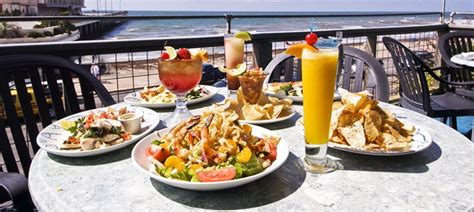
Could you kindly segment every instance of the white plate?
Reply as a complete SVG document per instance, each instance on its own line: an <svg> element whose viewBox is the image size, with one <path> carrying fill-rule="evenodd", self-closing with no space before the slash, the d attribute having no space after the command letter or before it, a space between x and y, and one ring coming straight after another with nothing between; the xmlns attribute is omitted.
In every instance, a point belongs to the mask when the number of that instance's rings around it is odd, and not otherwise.
<svg viewBox="0 0 474 212"><path fill-rule="evenodd" d="M268 167L263 171L255 175L229 181L213 182L190 182L173 179L169 179L149 171L150 166L152 165L147 159L145 155L146 148L150 145L151 141L160 137L156 133L152 133L137 143L132 152L132 159L134 164L139 170L162 183L172 186L190 190L218 190L236 187L255 181L271 173L280 167L286 160L289 154L289 149L287 144L284 139L281 139L277 147L277 159ZM252 126L253 130L252 135L260 137L264 135L269 135L278 136L276 133L261 127L256 126ZM159 130L160 135L164 135L167 129Z"/></svg>
<svg viewBox="0 0 474 212"><path fill-rule="evenodd" d="M466 52L464 53L458 54L451 57L451 61L455 63L472 67L474 67L474 60L470 58L474 58L474 52Z"/></svg>
<svg viewBox="0 0 474 212"><path fill-rule="evenodd" d="M269 96L271 96L276 97L282 99L284 98L293 100L293 102L302 103L303 101L303 97L295 96L289 96L283 95L267 92L265 93ZM335 93L334 96L334 100L339 100L340 98L339 94Z"/></svg>
<svg viewBox="0 0 474 212"><path fill-rule="evenodd" d="M289 96L278 94L268 92L264 92L269 96L276 97L282 99L287 98L285 99L290 99L294 102L301 103L303 102L303 97L297 96Z"/></svg>
<svg viewBox="0 0 474 212"><path fill-rule="evenodd" d="M87 151L69 150L61 150L57 147L65 140L70 136L70 132L67 131L60 127L60 121L63 120L69 120L73 121L85 116L91 112L104 111L108 108L102 108L86 111L76 114L69 116L53 123L42 130L37 137L37 144L42 148L48 152L57 155L68 157L80 157L97 155L102 154L116 150L122 148L135 142L146 135L152 132L158 125L160 121L159 114L152 110L146 108L136 107L129 107L130 110L141 110L144 114L143 118L142 127L140 134L132 134L132 139L119 144L104 148L100 149L96 149ZM114 107L120 107L124 105L119 106Z"/></svg>
<svg viewBox="0 0 474 212"><path fill-rule="evenodd" d="M422 127L417 126L411 123L404 120L401 121L413 126L415 126L415 132L412 138L411 146L409 150L401 151L376 150L361 149L352 147L346 145L330 142L328 142L328 147L339 150L359 154L377 156L390 156L407 155L416 153L424 150L429 147L432 143L432 138L428 131ZM299 125L303 127L303 118L299 118L297 122Z"/></svg>
<svg viewBox="0 0 474 212"><path fill-rule="evenodd" d="M148 103L140 102L140 96L139 92L135 92L129 94L124 97L124 101L134 106L137 106L151 108L170 108L175 107L175 103ZM197 99L189 100L187 103L188 105L203 102L208 100L215 96L218 92L218 88L212 86L202 85L198 85L209 91L209 95L207 95Z"/></svg>
<svg viewBox="0 0 474 212"><path fill-rule="evenodd" d="M296 114L295 110L292 109L292 114L291 112L288 116L276 118L277 119L260 120L251 121L249 120L239 120L240 123L255 124L268 124L280 122L285 121L289 119L295 115Z"/></svg>

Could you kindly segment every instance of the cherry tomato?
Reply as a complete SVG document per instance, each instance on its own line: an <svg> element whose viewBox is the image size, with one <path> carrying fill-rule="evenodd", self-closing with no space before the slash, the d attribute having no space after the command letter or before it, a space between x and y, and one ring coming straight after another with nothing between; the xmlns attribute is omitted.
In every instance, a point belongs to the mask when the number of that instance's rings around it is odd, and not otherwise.
<svg viewBox="0 0 474 212"><path fill-rule="evenodd" d="M318 37L315 33L311 32L312 33L307 34L305 38L305 39L307 43L307 44L312 45L313 45L317 42L318 38Z"/></svg>
<svg viewBox="0 0 474 212"><path fill-rule="evenodd" d="M146 152L146 157L151 156L157 160L161 162L164 162L169 155L170 155L168 151L160 146L155 145L151 145L147 147Z"/></svg>
<svg viewBox="0 0 474 212"><path fill-rule="evenodd" d="M163 52L161 55L161 59L165 60L170 58L170 56L167 52Z"/></svg>
<svg viewBox="0 0 474 212"><path fill-rule="evenodd" d="M271 142L266 143L269 145L269 150L270 150L268 155L267 156L266 155L264 159L270 159L268 160L272 161L276 160L277 154L277 148L275 144Z"/></svg>
<svg viewBox="0 0 474 212"><path fill-rule="evenodd" d="M231 167L227 167L229 168L224 168L216 170L206 171L202 171L197 173L197 175L198 179L202 182L210 182L225 181L234 179L235 175L236 177L236 172L235 168Z"/></svg>

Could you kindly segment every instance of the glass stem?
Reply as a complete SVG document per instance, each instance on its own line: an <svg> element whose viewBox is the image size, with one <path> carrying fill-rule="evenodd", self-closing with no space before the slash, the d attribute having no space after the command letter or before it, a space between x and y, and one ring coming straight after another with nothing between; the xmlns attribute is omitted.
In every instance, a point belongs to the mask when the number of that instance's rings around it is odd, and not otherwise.
<svg viewBox="0 0 474 212"><path fill-rule="evenodd" d="M185 94L177 94L176 97L176 110L187 110L187 103L186 105L187 101L186 96Z"/></svg>

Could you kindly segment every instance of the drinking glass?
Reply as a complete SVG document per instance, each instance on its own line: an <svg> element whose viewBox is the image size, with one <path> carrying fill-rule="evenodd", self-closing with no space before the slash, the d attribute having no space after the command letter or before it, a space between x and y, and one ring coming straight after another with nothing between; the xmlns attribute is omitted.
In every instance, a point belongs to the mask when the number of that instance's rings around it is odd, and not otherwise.
<svg viewBox="0 0 474 212"><path fill-rule="evenodd" d="M335 87L339 51L337 47L330 47L318 46L319 50L315 52L304 49L302 55L302 76L304 92L303 98L304 120L305 142L305 156L304 161L306 170L315 173L327 173L337 169L337 164L333 161L327 158L327 145L329 138L330 125Z"/></svg>
<svg viewBox="0 0 474 212"><path fill-rule="evenodd" d="M232 34L225 34L224 37L225 60L225 63L227 70L236 68L238 64L240 64L244 62L244 45L245 41L243 39L237 38ZM233 76L229 74L227 74L227 76L228 88L231 93L235 93L236 90L240 87L240 83L238 77Z"/></svg>
<svg viewBox="0 0 474 212"><path fill-rule="evenodd" d="M262 74L258 75L246 75L238 76L238 80L240 81L242 91L244 99L250 104L256 104L258 101L262 92L263 85L266 78L268 74Z"/></svg>
<svg viewBox="0 0 474 212"><path fill-rule="evenodd" d="M158 66L159 77L162 84L171 92L176 95L176 108L174 112L164 120L164 124L168 127L172 127L184 120L188 118L192 115L186 106L187 102L186 94L190 91L194 89L199 83L201 79L202 75L202 60L198 58L197 59L175 60L163 60L159 59Z"/></svg>

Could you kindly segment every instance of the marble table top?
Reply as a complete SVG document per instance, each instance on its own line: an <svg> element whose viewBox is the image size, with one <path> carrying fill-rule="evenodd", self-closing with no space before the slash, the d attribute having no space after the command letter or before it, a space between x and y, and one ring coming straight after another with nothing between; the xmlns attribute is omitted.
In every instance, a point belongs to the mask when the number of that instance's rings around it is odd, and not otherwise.
<svg viewBox="0 0 474 212"><path fill-rule="evenodd" d="M444 211L449 210L459 211L474 210L474 144L459 133L438 121L417 113L393 105L383 104L398 115L405 116L409 121L425 128L432 135L434 142L429 148L422 152L406 156L382 157L360 155L329 149L328 155L338 162L341 168L335 172L323 175L312 174L305 172L301 164L300 156L304 156L304 135L302 127L295 122L302 116L302 105L293 106L298 114L288 121L264 126L279 133L288 141L291 153L283 166L271 174L255 182L236 188L226 190L209 192L189 191L168 186L152 179L133 166L130 156L133 145L123 149L100 156L81 158L67 158L53 155L41 150L35 156L31 166L29 178L29 188L35 203L40 211L159 211L206 210L235 210L242 209L262 211L275 210L322 210L381 211L392 210L399 211L428 210ZM200 108L225 99L222 95L217 95L212 101L190 107L194 113L198 113ZM157 112L170 113L170 109Z"/></svg>

